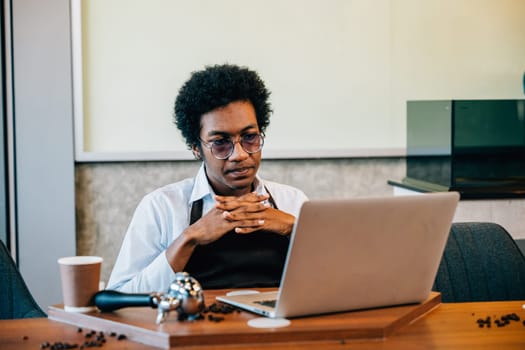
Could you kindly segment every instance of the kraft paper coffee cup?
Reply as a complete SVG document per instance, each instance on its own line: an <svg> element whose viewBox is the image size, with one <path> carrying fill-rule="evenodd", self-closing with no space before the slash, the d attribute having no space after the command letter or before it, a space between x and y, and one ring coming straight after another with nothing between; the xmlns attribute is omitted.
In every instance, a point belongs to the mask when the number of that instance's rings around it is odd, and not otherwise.
<svg viewBox="0 0 525 350"><path fill-rule="evenodd" d="M97 310L93 302L93 297L99 290L99 286L101 271L102 258L97 256L75 256L71 257L64 257L57 260L59 265L62 287L64 310L68 312L89 312Z"/></svg>

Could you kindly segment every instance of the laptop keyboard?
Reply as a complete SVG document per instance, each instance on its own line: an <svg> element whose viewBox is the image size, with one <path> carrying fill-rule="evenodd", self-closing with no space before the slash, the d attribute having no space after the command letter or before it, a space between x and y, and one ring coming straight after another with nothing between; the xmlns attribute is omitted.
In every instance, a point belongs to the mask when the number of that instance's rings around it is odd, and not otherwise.
<svg viewBox="0 0 525 350"><path fill-rule="evenodd" d="M276 301L278 300L262 300L260 301L255 301L255 303L268 307L270 307L274 308L276 305Z"/></svg>

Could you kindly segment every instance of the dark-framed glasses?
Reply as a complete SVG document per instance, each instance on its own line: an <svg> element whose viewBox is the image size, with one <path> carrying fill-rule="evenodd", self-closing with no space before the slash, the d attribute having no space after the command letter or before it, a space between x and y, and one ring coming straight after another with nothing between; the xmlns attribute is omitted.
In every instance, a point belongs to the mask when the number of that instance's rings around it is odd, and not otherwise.
<svg viewBox="0 0 525 350"><path fill-rule="evenodd" d="M244 151L250 154L260 152L264 144L264 138L261 134L257 133L243 134L238 140L233 141L232 138L223 138L207 142L201 139L201 143L206 147L211 150L211 152L215 158L222 160L229 158L233 153L236 143L240 143L241 146Z"/></svg>

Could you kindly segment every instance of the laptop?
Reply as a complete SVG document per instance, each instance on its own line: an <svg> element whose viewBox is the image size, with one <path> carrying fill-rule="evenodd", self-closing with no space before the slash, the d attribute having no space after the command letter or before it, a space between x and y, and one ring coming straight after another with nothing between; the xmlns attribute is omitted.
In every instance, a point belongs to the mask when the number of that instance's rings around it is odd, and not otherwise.
<svg viewBox="0 0 525 350"><path fill-rule="evenodd" d="M445 192L404 196L327 200L311 200L303 204L293 230L279 289L275 291L246 294L229 293L215 298L219 301L271 318L286 318L417 303L426 300L430 294L448 236L459 198L458 192Z"/></svg>

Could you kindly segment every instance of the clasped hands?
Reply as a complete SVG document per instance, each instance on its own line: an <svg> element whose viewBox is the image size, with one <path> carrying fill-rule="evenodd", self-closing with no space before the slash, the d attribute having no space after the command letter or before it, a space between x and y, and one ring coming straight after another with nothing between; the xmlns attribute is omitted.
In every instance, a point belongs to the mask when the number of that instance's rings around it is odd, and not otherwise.
<svg viewBox="0 0 525 350"><path fill-rule="evenodd" d="M268 230L282 235L286 235L291 233L295 220L294 216L274 208L268 203L269 195L252 192L238 197L230 196L215 196L216 204L213 208L196 223L202 228L200 237L197 240L198 244L207 244L218 239L228 232L233 231L238 234L247 234L261 230Z"/></svg>

